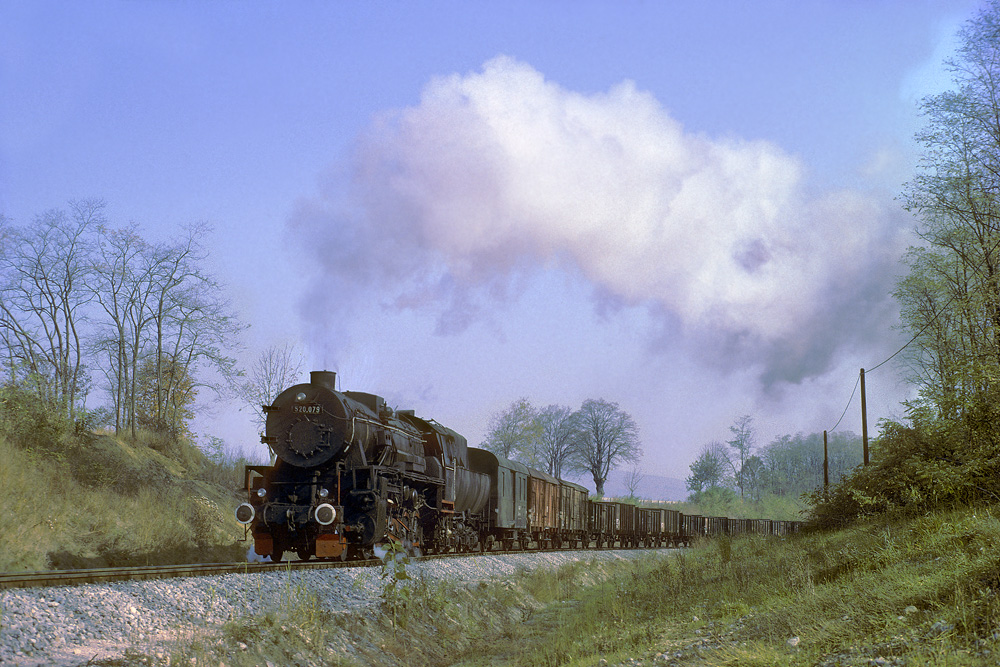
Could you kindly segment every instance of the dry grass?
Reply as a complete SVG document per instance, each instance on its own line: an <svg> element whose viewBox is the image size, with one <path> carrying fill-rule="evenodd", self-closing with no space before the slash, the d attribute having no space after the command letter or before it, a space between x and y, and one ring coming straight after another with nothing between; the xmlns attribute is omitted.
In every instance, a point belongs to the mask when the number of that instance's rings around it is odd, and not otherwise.
<svg viewBox="0 0 1000 667"><path fill-rule="evenodd" d="M232 513L239 500L235 490L198 479L209 465L187 466L139 443L132 444L109 437L88 437L85 441L65 443L42 450L17 447L0 437L0 487L5 490L0 496L0 571L138 564L155 564L212 559L240 559L246 547L235 542L244 536ZM197 462L196 453L189 457Z"/></svg>

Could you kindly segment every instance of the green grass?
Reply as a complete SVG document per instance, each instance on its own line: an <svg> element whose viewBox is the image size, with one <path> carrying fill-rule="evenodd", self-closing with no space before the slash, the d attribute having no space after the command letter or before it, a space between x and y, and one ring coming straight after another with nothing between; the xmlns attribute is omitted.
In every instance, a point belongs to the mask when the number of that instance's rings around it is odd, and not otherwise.
<svg viewBox="0 0 1000 667"><path fill-rule="evenodd" d="M731 665L866 665L878 658L911 666L995 664L1000 634L1000 522L993 507L958 510L912 519L871 521L837 532L800 535L783 539L748 538L708 541L672 555L606 563L577 563L556 571L523 572L508 580L466 587L417 579L404 582L411 589L394 610L384 607L371 613L329 614L308 591L298 590L270 615L241 619L214 637L176 648L175 658L232 665L275 664L523 666L621 664L638 657L644 664Z"/></svg>

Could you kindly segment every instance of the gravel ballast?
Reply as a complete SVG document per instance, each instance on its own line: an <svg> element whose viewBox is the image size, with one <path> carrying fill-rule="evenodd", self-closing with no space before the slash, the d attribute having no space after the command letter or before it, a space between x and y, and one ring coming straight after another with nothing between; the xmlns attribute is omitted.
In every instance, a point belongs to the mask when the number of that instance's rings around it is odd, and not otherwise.
<svg viewBox="0 0 1000 667"><path fill-rule="evenodd" d="M56 665L68 667L121 657L128 647L155 655L158 647L239 618L273 611L298 590L306 589L317 594L329 612L344 612L378 603L382 585L380 568L353 568L347 569L307 570L99 584L81 586L10 590L0 593L0 665ZM646 550L584 551L480 556L434 560L411 564L406 568L411 575L462 582L503 580L522 570L557 567L577 561L634 559L653 552Z"/></svg>

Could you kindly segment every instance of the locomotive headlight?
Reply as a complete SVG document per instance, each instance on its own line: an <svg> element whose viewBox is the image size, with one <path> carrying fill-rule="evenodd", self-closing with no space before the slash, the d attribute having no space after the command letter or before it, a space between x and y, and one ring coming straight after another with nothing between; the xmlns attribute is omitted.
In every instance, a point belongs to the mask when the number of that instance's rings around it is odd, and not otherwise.
<svg viewBox="0 0 1000 667"><path fill-rule="evenodd" d="M257 496L261 498L265 497L267 492L265 488L261 488L257 490Z"/></svg>
<svg viewBox="0 0 1000 667"><path fill-rule="evenodd" d="M325 488L320 488L318 492L318 497L326 499L329 495L329 490Z"/></svg>
<svg viewBox="0 0 1000 667"><path fill-rule="evenodd" d="M314 516L317 523L324 526L332 524L337 517L336 509L328 503L323 503L316 507Z"/></svg>
<svg viewBox="0 0 1000 667"><path fill-rule="evenodd" d="M240 504L235 511L235 516L238 522L242 524L248 524L252 522L255 516L255 509L248 503Z"/></svg>
<svg viewBox="0 0 1000 667"><path fill-rule="evenodd" d="M300 402L305 401L307 397L305 393L303 392L299 392L296 396L296 401Z"/></svg>

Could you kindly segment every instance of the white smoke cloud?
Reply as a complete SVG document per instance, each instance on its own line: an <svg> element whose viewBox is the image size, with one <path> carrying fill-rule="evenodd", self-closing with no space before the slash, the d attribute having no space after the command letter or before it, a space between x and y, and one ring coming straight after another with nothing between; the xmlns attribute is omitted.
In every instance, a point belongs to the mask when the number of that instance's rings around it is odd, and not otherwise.
<svg viewBox="0 0 1000 667"><path fill-rule="evenodd" d="M770 142L700 136L686 131L652 95L625 81L605 93L586 95L563 89L527 64L502 55L486 63L481 72L437 78L427 85L418 105L385 116L359 141L355 176L356 208L337 214L302 211L297 220L333 277L392 291L395 307L436 308L455 329L477 317L477 304L509 295L520 277L539 267L564 267L580 273L602 293L628 304L651 304L678 319L688 334L708 332L737 351L774 354L798 337L792 357L815 356L826 344L849 303L860 297L883 304L891 276L887 269L899 254L896 217L884 201L845 191L813 195L806 191L802 162ZM786 378L814 372L781 353L782 364L798 368L767 371Z"/></svg>

